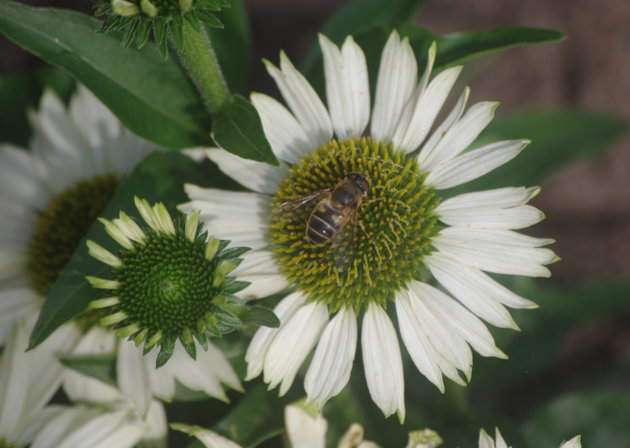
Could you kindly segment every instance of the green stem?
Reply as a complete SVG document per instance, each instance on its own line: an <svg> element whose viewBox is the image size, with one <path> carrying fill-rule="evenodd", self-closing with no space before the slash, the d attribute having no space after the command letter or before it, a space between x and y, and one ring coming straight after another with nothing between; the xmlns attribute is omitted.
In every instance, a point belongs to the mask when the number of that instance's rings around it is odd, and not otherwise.
<svg viewBox="0 0 630 448"><path fill-rule="evenodd" d="M201 23L200 24L200 31L196 31L188 22L184 21L182 28L183 38L183 44L181 48L175 44L179 55L190 77L196 86L203 99L205 105L210 114L216 114L229 100L230 94L218 61L210 40Z"/></svg>

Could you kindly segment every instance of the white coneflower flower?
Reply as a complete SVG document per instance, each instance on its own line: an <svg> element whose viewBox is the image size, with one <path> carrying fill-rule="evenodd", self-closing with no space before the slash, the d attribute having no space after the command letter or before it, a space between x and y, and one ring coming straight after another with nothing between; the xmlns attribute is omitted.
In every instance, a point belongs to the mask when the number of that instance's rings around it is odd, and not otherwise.
<svg viewBox="0 0 630 448"><path fill-rule="evenodd" d="M495 440L491 437L482 429L480 430L479 441L479 448L510 448L505 441L502 436L498 428L495 428ZM562 443L559 448L581 448L581 437L578 435L567 441Z"/></svg>
<svg viewBox="0 0 630 448"><path fill-rule="evenodd" d="M41 308L44 297L90 227L113 196L120 182L147 154L157 148L126 130L110 111L83 87L79 86L67 109L52 92L44 92L38 112L29 114L35 133L29 151L7 145L0 145L0 346L15 324L23 317L36 315ZM239 380L223 354L212 345L205 351L200 349L196 361L189 358L180 342L175 343L172 365L155 370L157 353L149 353L145 358L133 342L119 341L113 333L98 325L90 318L82 318L80 327L85 333L72 332L76 337L72 340L63 340L66 351L73 347L72 355L114 354L117 358L117 376L120 388L132 397L142 415L148 412L152 395L169 401L175 396L177 381L193 390L226 400L221 383L240 389ZM64 389L71 398L98 402L113 401L119 399L119 392L105 384L72 371L64 373Z"/></svg>
<svg viewBox="0 0 630 448"><path fill-rule="evenodd" d="M558 259L552 251L543 247L553 240L526 236L514 231L541 221L543 213L525 203L538 193L538 188L507 188L464 194L443 200L441 192L481 176L512 159L529 143L525 140L502 141L465 151L492 119L497 102L481 102L464 111L468 96L467 88L441 124L433 124L462 68L451 67L430 78L437 47L431 45L426 68L418 81L417 63L410 43L393 32L383 50L374 101L371 107L366 59L361 49L350 36L340 49L321 35L328 109L311 86L282 53L279 69L267 61L268 69L290 109L262 93L251 95L277 158L287 163L277 167L240 159L219 149L207 152L223 171L254 192L231 192L186 185L190 202L182 205L182 210L199 210L210 234L254 249L234 274L252 284L240 294L254 299L290 288L294 290L274 310L282 322L279 329L260 328L247 351L248 380L263 373L265 381L286 394L306 356L316 348L304 381L308 399L320 406L343 389L349 379L359 337L357 319L362 318L361 343L366 379L371 396L387 417L396 412L402 421L405 413L403 368L397 333L385 308L395 309L402 340L417 368L442 391L443 375L463 385L472 373L473 350L484 356L503 357L482 319L498 327L517 328L506 308L532 308L536 305L503 287L484 272L548 277L546 265ZM428 283L429 273L443 286L445 292Z"/></svg>
<svg viewBox="0 0 630 448"><path fill-rule="evenodd" d="M285 409L285 418L286 434L288 441L288 446L292 448L326 448L326 434L328 426L327 420L320 414L312 415L300 405L287 405ZM212 431L196 426L191 426L183 424L171 424L172 428L196 437L208 448L241 448L240 445L225 437ZM337 443L337 448L380 448L376 443L364 439L364 431L361 425L353 423ZM410 432L407 448L436 448L442 441L436 433L430 430Z"/></svg>
<svg viewBox="0 0 630 448"><path fill-rule="evenodd" d="M127 174L154 148L152 144L137 137L124 128L109 110L84 88L79 86L67 109L58 97L49 90L43 94L38 112L29 114L34 133L29 151L6 144L0 146L0 346L13 323L25 316L37 313L45 296L91 225L113 196L123 176Z"/></svg>
<svg viewBox="0 0 630 448"><path fill-rule="evenodd" d="M92 301L88 307L102 326L111 327L122 340L117 346L117 369L120 388L134 399L139 409L146 409L151 396L148 392L168 400L174 397L176 380L192 389L203 390L210 396L227 400L221 382L237 389L241 388L238 378L225 357L208 339L208 335L220 336L235 329L240 321L234 313L243 307L242 300L233 295L248 285L228 275L242 261L238 257L248 249L227 247L227 242L199 233L199 213L192 213L175 222L162 202L151 206L147 201L135 197L135 205L145 224L139 224L123 212L113 221L100 218L108 234L122 247L117 251L111 252L93 241L87 240L90 255L109 266L107 278L87 277L92 285L105 291L105 297ZM116 343L97 330L92 330L74 353L111 351ZM71 396L83 393L87 379L81 380L74 374L73 379L66 382L66 389ZM102 401L107 394L107 385L94 385L88 389ZM158 353L143 359L154 347ZM164 368L171 356L175 358Z"/></svg>

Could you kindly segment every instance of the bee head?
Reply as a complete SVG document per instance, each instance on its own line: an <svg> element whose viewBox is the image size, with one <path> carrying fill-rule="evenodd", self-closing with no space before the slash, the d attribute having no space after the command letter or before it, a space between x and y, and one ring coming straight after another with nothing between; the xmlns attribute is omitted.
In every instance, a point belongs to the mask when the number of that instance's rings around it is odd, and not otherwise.
<svg viewBox="0 0 630 448"><path fill-rule="evenodd" d="M362 193L366 196L370 193L371 189L371 185L370 184L367 176L361 173L355 172L351 172L346 175L346 180L350 181L360 189Z"/></svg>

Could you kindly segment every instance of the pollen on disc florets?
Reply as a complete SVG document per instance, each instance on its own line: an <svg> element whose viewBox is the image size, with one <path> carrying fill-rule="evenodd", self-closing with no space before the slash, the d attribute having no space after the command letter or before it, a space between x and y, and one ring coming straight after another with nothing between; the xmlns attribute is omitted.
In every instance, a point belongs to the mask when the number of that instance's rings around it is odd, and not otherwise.
<svg viewBox="0 0 630 448"><path fill-rule="evenodd" d="M27 247L27 255L26 268L31 286L39 295L43 296L47 294L60 273L67 264L81 240L86 234L89 228L112 198L120 182L119 178L114 175L103 175L92 179L78 182L53 198L48 204L45 209L38 214L32 234Z"/></svg>
<svg viewBox="0 0 630 448"><path fill-rule="evenodd" d="M248 249L242 248L226 249L228 242L209 237L198 229L199 214L195 212L174 223L164 205L159 203L152 207L145 201L136 198L136 205L148 227L144 229L122 211L119 218L109 221L102 219L107 231L123 248L116 254L91 241L87 241L90 254L111 267L111 279L87 277L94 287L110 290L111 296L93 301L89 308L107 311L107 315L100 319L100 323L115 328L119 336L135 340L137 345L143 344L146 353L159 343L158 367L164 364L172 354L175 342L178 338L192 358L196 356L195 338L205 349L207 345L207 333L217 336L233 330L241 321L233 312L242 305L242 300L233 295L247 285L228 275L242 261L238 257Z"/></svg>
<svg viewBox="0 0 630 448"><path fill-rule="evenodd" d="M420 173L416 158L408 158L404 152L397 150L390 144L378 142L371 138L362 138L341 141L333 140L308 154L291 167L289 175L281 182L272 202L273 211L270 222L270 237L281 270L298 289L307 293L310 299L330 305L333 311L345 305L357 310L373 302L383 305L411 280L421 278L420 271L425 268L423 260L432 250L431 241L438 231L437 217L432 213L439 201L433 189L424 183L425 175ZM356 225L349 219L344 226L354 226L354 249L349 249L353 254L349 267L341 273L335 266L335 252L331 241L318 246L310 243L306 235L310 215L322 196L291 211L286 211L282 205L321 190L332 189L351 172L366 174L372 190L360 203L356 211Z"/></svg>

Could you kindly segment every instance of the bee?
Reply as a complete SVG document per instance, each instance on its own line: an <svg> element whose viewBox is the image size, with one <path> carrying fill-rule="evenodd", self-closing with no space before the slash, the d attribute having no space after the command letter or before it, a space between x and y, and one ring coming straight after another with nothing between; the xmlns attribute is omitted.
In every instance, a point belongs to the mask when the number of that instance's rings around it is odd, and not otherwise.
<svg viewBox="0 0 630 448"><path fill-rule="evenodd" d="M305 237L311 244L321 246L331 240L335 267L338 272L345 272L354 258L354 236L357 223L357 211L363 200L371 192L371 187L368 177L364 174L356 172L350 172L333 187L316 191L300 198L282 203L275 208L291 212L309 203L317 201L316 205L310 214L306 224Z"/></svg>

